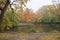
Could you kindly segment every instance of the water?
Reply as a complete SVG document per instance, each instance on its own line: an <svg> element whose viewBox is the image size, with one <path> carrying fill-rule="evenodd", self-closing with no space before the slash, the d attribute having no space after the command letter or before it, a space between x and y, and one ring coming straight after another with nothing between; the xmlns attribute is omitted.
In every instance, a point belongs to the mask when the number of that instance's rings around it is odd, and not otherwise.
<svg viewBox="0 0 60 40"><path fill-rule="evenodd" d="M18 31L23 32L36 32L34 31L39 32L55 32L60 31L60 24L32 24L30 25L21 25L18 27Z"/></svg>

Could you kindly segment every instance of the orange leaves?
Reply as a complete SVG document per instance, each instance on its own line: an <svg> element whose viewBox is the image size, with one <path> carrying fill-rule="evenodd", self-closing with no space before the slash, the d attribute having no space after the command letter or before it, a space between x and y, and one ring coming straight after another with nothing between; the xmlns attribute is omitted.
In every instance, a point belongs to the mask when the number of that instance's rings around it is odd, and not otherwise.
<svg viewBox="0 0 60 40"><path fill-rule="evenodd" d="M20 19L22 21L28 21L32 22L32 20L35 20L33 19L38 17L38 15L36 15L33 11L31 12L32 9L30 9L26 8L24 12L21 14Z"/></svg>

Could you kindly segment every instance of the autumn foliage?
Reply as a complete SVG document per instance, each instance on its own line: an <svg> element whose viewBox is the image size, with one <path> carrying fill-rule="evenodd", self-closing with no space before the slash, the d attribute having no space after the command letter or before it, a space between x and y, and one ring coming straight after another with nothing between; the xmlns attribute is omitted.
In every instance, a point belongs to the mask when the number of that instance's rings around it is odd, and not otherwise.
<svg viewBox="0 0 60 40"><path fill-rule="evenodd" d="M58 3L57 8L53 5L46 5L42 7L38 10L36 11L38 12L33 12L33 10L28 8L25 8L22 13L19 13L15 14L17 13L12 13L12 9L11 11L10 8L6 10L6 11L3 18L1 26L2 26L1 29L4 30L14 30L12 29L16 30L18 26L19 27L20 27L20 23L25 23L36 24L34 23L38 24L43 22L44 23L50 23L55 22L53 23L60 22L60 3L59 5Z"/></svg>
<svg viewBox="0 0 60 40"><path fill-rule="evenodd" d="M32 22L39 16L35 14L32 9L30 9L26 8L22 14L20 14L19 18L20 16L20 21L31 22Z"/></svg>

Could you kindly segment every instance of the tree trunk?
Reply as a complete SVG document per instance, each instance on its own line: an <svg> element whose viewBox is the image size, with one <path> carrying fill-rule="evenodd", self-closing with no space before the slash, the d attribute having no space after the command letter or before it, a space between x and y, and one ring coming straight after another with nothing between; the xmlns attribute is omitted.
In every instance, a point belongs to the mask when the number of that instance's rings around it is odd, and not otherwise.
<svg viewBox="0 0 60 40"><path fill-rule="evenodd" d="M2 10L0 7L1 12L0 17L0 31L2 31L1 28L3 26L1 26L4 15L4 13L6 10L6 9L10 3L10 0L7 0L4 8Z"/></svg>

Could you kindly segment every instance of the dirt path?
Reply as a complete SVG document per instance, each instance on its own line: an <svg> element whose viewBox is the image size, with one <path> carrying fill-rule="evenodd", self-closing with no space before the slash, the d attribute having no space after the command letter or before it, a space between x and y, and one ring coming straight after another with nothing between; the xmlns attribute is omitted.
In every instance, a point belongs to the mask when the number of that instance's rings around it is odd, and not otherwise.
<svg viewBox="0 0 60 40"><path fill-rule="evenodd" d="M3 33L3 36L5 34L6 37L8 36L8 38L0 38L0 40L41 40L41 38L47 37L46 36L55 34L55 35L60 35L60 33L19 33L18 35L17 33L12 33L12 32L6 34L6 33ZM10 35L11 37L9 37L9 35ZM9 35L7 35L7 34L9 34ZM7 36L6 35L7 35ZM12 35L12 36L11 36Z"/></svg>

